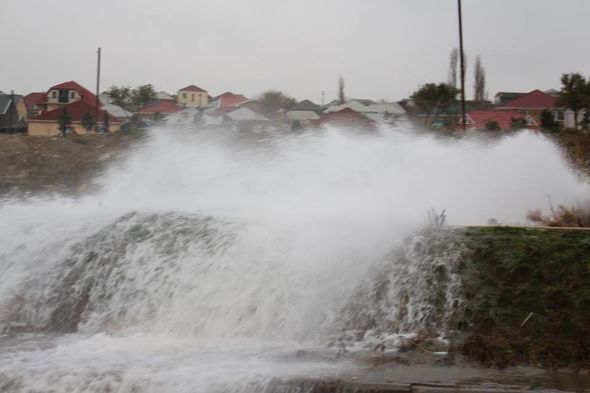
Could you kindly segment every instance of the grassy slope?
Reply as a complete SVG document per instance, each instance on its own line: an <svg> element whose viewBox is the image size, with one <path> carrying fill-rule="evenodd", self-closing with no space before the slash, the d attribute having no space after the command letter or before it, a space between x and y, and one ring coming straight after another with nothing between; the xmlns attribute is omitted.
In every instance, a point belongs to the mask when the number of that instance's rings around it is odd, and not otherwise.
<svg viewBox="0 0 590 393"><path fill-rule="evenodd" d="M0 197L12 194L19 196L46 192L71 194L85 190L92 185L93 179L105 167L105 163L114 158L115 154L121 152L132 142L133 138L122 132L112 134L79 136L69 134L66 138L32 137L21 135L10 135L0 134Z"/></svg>
<svg viewBox="0 0 590 393"><path fill-rule="evenodd" d="M486 364L498 366L520 363L556 367L568 365L587 366L590 362L590 231L533 229L502 227L487 228L470 228L465 231L467 249L466 262L463 266L464 295L467 300L466 321L472 335L462 348L465 354ZM529 314L533 314L522 327Z"/></svg>

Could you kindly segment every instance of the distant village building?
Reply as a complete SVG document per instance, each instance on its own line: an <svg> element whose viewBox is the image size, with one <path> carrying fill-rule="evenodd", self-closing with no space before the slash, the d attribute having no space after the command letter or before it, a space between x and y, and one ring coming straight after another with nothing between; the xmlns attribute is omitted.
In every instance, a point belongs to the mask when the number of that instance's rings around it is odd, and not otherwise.
<svg viewBox="0 0 590 393"><path fill-rule="evenodd" d="M312 111L317 113L321 113L322 112L322 108L320 105L316 104L311 101L307 99L305 99L299 102L298 102L290 108L290 111Z"/></svg>
<svg viewBox="0 0 590 393"><path fill-rule="evenodd" d="M208 103L209 96L207 91L197 86L193 85L190 85L182 89L178 90L176 100L178 104L183 107L205 107Z"/></svg>
<svg viewBox="0 0 590 393"><path fill-rule="evenodd" d="M332 106L328 107L325 111L325 113L337 112L345 108L348 108L356 112L366 114L372 113L377 114L390 115L395 117L403 115L406 113L405 109L400 105L396 103L369 103L369 100L363 100L363 102L356 100L351 100L344 104Z"/></svg>
<svg viewBox="0 0 590 393"><path fill-rule="evenodd" d="M330 106L325 110L324 114L339 112L345 109L349 109L357 113L361 114L368 119L375 123L384 124L392 124L397 119L406 113L405 109L400 105L396 103L383 103L379 104L369 100L352 100L345 103L345 104Z"/></svg>
<svg viewBox="0 0 590 393"><path fill-rule="evenodd" d="M171 101L175 101L176 99L175 97L163 91L158 91L160 92L156 92L156 97L154 98L158 101L163 101L167 100Z"/></svg>
<svg viewBox="0 0 590 393"><path fill-rule="evenodd" d="M69 81L51 87L46 94L45 111L50 111L57 108L60 108L78 101L83 101L92 106L101 105L101 103L94 94L76 82L74 81Z"/></svg>
<svg viewBox="0 0 590 393"><path fill-rule="evenodd" d="M63 107L58 107L48 111L44 112L28 121L28 134L34 136L56 136L60 135L59 124L59 120L65 107L71 119L71 124L70 131L79 134L86 134L87 132L82 125L84 117L89 114L94 118L96 111L96 107L83 100L79 100ZM113 132L118 131L123 123L122 120L99 108L98 113L98 122L99 128L105 117L106 112L109 122L109 132Z"/></svg>
<svg viewBox="0 0 590 393"><path fill-rule="evenodd" d="M313 124L313 122L319 119L322 112L322 107L316 104L309 100L305 99L295 104L286 114L286 119L290 122L290 126L293 131L298 129L307 127Z"/></svg>
<svg viewBox="0 0 590 393"><path fill-rule="evenodd" d="M26 124L27 112L25 102L23 96L7 93L0 93L0 132L21 132L26 130Z"/></svg>
<svg viewBox="0 0 590 393"><path fill-rule="evenodd" d="M540 120L530 115L516 111L498 110L475 110L477 111L472 111L467 114L465 123L468 130L483 130L490 129L493 125L497 126L500 130L506 131L525 126L527 128L538 129L540 125ZM459 120L459 124L463 124L463 122Z"/></svg>
<svg viewBox="0 0 590 393"><path fill-rule="evenodd" d="M135 113L140 120L143 120L153 118L157 114L161 115L164 117L168 115L182 111L184 108L180 106L174 101L165 100L163 101L159 101L141 108Z"/></svg>
<svg viewBox="0 0 590 393"><path fill-rule="evenodd" d="M513 110L533 116L535 118L540 118L542 110L548 110L553 113L555 121L561 124L566 128L575 128L574 112L564 107L559 103L559 99L557 95L548 93L537 89L523 95L498 107L501 110ZM582 120L584 112L580 110L578 122Z"/></svg>
<svg viewBox="0 0 590 393"><path fill-rule="evenodd" d="M229 129L240 132L262 132L269 128L271 124L271 120L265 116L247 107L240 106L236 108L220 108L208 111L203 117L204 124L208 126L222 126Z"/></svg>
<svg viewBox="0 0 590 393"><path fill-rule="evenodd" d="M216 107L223 108L235 108L245 102L250 100L244 96L239 94L235 94L231 92L225 92L212 99L216 103Z"/></svg>
<svg viewBox="0 0 590 393"><path fill-rule="evenodd" d="M46 107L45 102L46 104L46 94L43 92L34 92L25 96L24 99L27 112L27 118L31 118L36 116L40 114Z"/></svg>
<svg viewBox="0 0 590 393"><path fill-rule="evenodd" d="M109 121L109 132L114 132L119 130L124 120L103 109L101 101L90 91L74 81L68 81L53 86L45 93L34 92L24 98L26 110L28 114L27 128L30 135L47 136L54 136L60 134L58 122L64 108L68 113L72 121L71 131L81 135L88 132L82 126L82 121L85 116L90 116L98 126L99 130L104 120L106 111Z"/></svg>
<svg viewBox="0 0 590 393"><path fill-rule="evenodd" d="M129 121L131 118L133 114L132 113L117 105L113 104L106 104L101 107L102 110L106 111L110 114L125 122Z"/></svg>
<svg viewBox="0 0 590 393"><path fill-rule="evenodd" d="M369 118L361 113L354 110L349 107L345 107L345 108L327 113L322 116L317 120L313 121L312 124L317 127L326 126L330 126L346 128L351 128L357 130L371 130L375 129L377 125L375 121Z"/></svg>
<svg viewBox="0 0 590 393"><path fill-rule="evenodd" d="M494 104L497 106L502 106L506 103L521 97L527 93L521 92L498 92L494 97Z"/></svg>

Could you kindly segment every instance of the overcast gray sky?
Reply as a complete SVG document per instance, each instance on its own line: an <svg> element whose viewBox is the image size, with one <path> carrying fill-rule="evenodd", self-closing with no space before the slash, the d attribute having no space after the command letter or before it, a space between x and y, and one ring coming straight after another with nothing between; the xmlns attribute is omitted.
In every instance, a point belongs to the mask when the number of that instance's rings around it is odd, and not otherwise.
<svg viewBox="0 0 590 393"><path fill-rule="evenodd" d="M324 89L328 100L336 97L338 75L343 75L346 81L346 93L348 97L400 99L408 95L422 83L447 80L449 52L458 42L456 0L171 0L163 1L141 0L3 0L0 15L2 50L0 54L0 90L22 93L45 90L61 81L76 80L94 91L95 87L96 47L103 47L102 90L113 84L134 86L147 83L171 93L189 84L195 84L215 95L229 90L252 97L269 88L279 89L300 99L308 98L318 102ZM469 98L472 94L474 55L480 54L487 73L490 97L500 90L521 91L558 88L561 72L590 73L590 0L463 0L465 44L469 61L467 82Z"/></svg>

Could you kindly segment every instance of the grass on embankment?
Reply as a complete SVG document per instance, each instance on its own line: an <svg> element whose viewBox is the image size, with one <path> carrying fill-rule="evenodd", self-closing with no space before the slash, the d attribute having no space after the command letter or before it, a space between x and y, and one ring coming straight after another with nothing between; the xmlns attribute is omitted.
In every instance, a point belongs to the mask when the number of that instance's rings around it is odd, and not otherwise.
<svg viewBox="0 0 590 393"><path fill-rule="evenodd" d="M485 364L500 367L520 363L550 367L574 366L583 367L590 365L590 231L580 230L497 227L467 228L464 234L466 240L466 263L462 266L464 295L466 300L465 320L469 326L470 337L461 348L464 354Z"/></svg>
<svg viewBox="0 0 590 393"><path fill-rule="evenodd" d="M110 134L68 135L64 137L35 137L24 135L14 135L0 134L0 197L14 195L18 196L35 195L42 193L75 194L86 191L91 187L96 177L108 164L114 160L118 153L125 151L137 138L137 134L121 131Z"/></svg>

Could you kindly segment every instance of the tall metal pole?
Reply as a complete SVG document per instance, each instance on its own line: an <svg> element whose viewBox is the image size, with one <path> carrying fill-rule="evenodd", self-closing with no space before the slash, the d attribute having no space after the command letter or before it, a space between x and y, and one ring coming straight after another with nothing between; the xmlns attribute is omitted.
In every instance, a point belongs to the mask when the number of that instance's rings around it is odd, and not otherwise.
<svg viewBox="0 0 590 393"><path fill-rule="evenodd" d="M99 105L100 83L100 78L101 56L101 48L99 47L97 51L97 75L96 90L95 115L96 129L98 132L99 126L99 121L98 117L99 113Z"/></svg>
<svg viewBox="0 0 590 393"><path fill-rule="evenodd" d="M10 97L10 99L8 109L8 125L7 129L9 132L12 128L13 133L15 130L15 122L13 118L13 108L16 112L16 108L14 96L14 90L11 90Z"/></svg>
<svg viewBox="0 0 590 393"><path fill-rule="evenodd" d="M465 68L464 61L463 38L462 15L462 4L461 0L458 0L458 7L459 29L460 58L461 78L461 96L462 118L463 130L466 131L466 115L465 92Z"/></svg>

